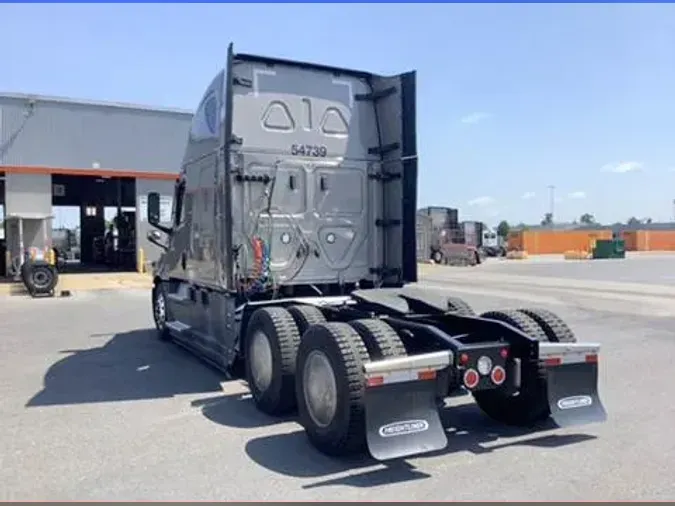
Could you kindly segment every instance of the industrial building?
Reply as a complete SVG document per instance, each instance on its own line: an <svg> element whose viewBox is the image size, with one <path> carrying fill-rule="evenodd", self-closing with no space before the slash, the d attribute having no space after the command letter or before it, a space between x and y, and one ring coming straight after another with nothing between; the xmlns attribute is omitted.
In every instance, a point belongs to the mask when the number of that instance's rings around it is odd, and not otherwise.
<svg viewBox="0 0 675 506"><path fill-rule="evenodd" d="M125 228L114 219L116 247L120 251L113 263L108 256L103 263L112 268L136 269L140 251L148 262L158 257L160 251L145 238L149 229L145 219L145 195L152 190L163 195L166 220L170 215L173 193L193 115L190 111L29 95L0 93L0 204L3 208L4 250L17 251L19 235L25 244L39 248L50 248L57 234L52 232L54 212L65 205L80 218L77 234L79 262L83 265L101 264L101 244L106 234L104 209L112 207L123 213ZM11 263L0 267L0 275L10 272ZM74 231L67 231L70 238Z"/></svg>

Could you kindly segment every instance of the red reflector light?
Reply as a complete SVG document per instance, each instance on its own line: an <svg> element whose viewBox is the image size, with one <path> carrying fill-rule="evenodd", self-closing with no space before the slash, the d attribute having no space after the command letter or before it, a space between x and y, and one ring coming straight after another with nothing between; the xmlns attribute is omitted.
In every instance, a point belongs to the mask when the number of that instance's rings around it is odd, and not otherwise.
<svg viewBox="0 0 675 506"><path fill-rule="evenodd" d="M469 358L468 354L464 353L462 353L459 358L459 362L461 365L465 365L469 362Z"/></svg>
<svg viewBox="0 0 675 506"><path fill-rule="evenodd" d="M547 366L557 366L562 364L562 358L558 357L551 357L553 358L549 358L545 359L544 364Z"/></svg>
<svg viewBox="0 0 675 506"><path fill-rule="evenodd" d="M480 377L477 371L473 369L468 369L464 374L463 378L464 384L468 389L472 389L476 387L480 381Z"/></svg>
<svg viewBox="0 0 675 506"><path fill-rule="evenodd" d="M586 363L598 363L598 358L597 354L588 354L590 355L586 355L585 360Z"/></svg>
<svg viewBox="0 0 675 506"><path fill-rule="evenodd" d="M373 387L380 386L384 384L384 377L382 376L374 376L376 377L371 377L367 379L366 383L367 387Z"/></svg>
<svg viewBox="0 0 675 506"><path fill-rule="evenodd" d="M492 382L496 385L500 385L505 381L506 377L506 373L504 369L500 366L495 366L497 367L494 367L491 373L491 378Z"/></svg>
<svg viewBox="0 0 675 506"><path fill-rule="evenodd" d="M502 359L506 359L508 356L508 349L504 348L500 351L500 355Z"/></svg>
<svg viewBox="0 0 675 506"><path fill-rule="evenodd" d="M428 370L424 371L419 371L418 374L418 379L421 380L432 380L436 378L436 370Z"/></svg>

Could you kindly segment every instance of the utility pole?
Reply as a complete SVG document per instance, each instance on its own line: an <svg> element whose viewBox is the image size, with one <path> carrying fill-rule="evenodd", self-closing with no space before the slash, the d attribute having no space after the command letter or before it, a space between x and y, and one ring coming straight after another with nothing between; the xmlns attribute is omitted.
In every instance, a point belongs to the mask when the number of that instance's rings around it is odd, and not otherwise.
<svg viewBox="0 0 675 506"><path fill-rule="evenodd" d="M550 185L548 186L549 192L549 200L550 198L549 207L549 211L551 218L551 222L552 224L554 219L555 203L555 191L556 187L554 185Z"/></svg>

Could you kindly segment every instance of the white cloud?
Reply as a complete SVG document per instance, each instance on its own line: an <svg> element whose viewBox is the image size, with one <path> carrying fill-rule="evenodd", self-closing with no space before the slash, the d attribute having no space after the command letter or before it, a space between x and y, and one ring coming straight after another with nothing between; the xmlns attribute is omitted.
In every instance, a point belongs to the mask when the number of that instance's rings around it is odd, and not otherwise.
<svg viewBox="0 0 675 506"><path fill-rule="evenodd" d="M491 204L494 203L494 199L492 197L488 196L481 196L470 200L467 202L469 206L486 206Z"/></svg>
<svg viewBox="0 0 675 506"><path fill-rule="evenodd" d="M643 166L642 162L631 161L626 162L615 162L604 165L601 169L603 172L622 173L634 172L642 170Z"/></svg>
<svg viewBox="0 0 675 506"><path fill-rule="evenodd" d="M476 112L465 116L460 119L461 123L468 124L476 124L492 116L487 113L480 112Z"/></svg>
<svg viewBox="0 0 675 506"><path fill-rule="evenodd" d="M576 191L568 194L568 198L573 199L585 199L586 197L586 193L583 191Z"/></svg>
<svg viewBox="0 0 675 506"><path fill-rule="evenodd" d="M529 191L523 194L521 198L524 200L528 200L533 198L537 195L533 192L529 192Z"/></svg>

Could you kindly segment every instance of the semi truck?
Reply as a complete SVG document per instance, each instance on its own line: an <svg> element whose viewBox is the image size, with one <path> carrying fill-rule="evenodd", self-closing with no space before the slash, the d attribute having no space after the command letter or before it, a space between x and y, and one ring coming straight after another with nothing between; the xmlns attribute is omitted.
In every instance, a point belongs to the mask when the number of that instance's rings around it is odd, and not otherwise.
<svg viewBox="0 0 675 506"><path fill-rule="evenodd" d="M442 450L449 443L439 415L444 399L462 389L470 393L487 416L506 424L531 427L550 417L560 426L604 421L606 414L598 393L599 344L577 342L570 328L553 313L533 308L495 310L478 315L465 301L408 287L417 282L415 227L418 162L416 140L416 71L391 76L237 52L229 44L227 62L207 88L195 114L175 191L171 225L160 221L160 194L147 194L147 221L154 227L147 238L164 250L153 271L152 311L159 339L173 341L227 372L243 371L257 409L273 417L295 413L313 447L330 456L366 453L381 461Z"/></svg>
<svg viewBox="0 0 675 506"><path fill-rule="evenodd" d="M491 257L502 257L506 256L507 252L504 239L498 235L497 230L487 227L483 227L481 234L481 248L485 255Z"/></svg>

